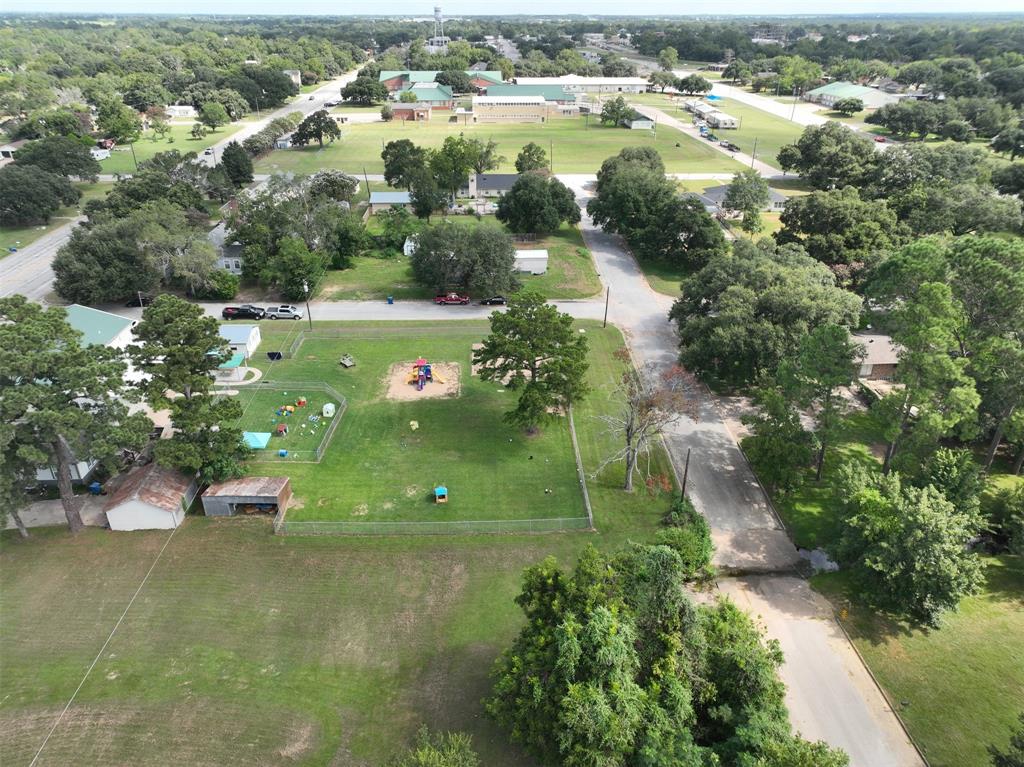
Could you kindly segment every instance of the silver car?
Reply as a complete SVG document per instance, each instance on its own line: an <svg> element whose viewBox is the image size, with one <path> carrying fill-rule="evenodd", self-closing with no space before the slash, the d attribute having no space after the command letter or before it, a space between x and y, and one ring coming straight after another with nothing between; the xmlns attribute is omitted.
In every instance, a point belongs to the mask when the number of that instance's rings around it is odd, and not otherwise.
<svg viewBox="0 0 1024 767"><path fill-rule="evenodd" d="M292 319L297 320L302 319L303 315L302 311L292 305L273 306L268 308L265 316L270 319Z"/></svg>

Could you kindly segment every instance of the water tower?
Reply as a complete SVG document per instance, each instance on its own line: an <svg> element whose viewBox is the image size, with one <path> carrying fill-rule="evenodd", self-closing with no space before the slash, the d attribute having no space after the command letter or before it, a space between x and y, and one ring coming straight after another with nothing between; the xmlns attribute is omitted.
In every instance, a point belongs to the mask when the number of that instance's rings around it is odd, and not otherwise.
<svg viewBox="0 0 1024 767"><path fill-rule="evenodd" d="M442 10L440 6L434 6L434 38L444 38L443 19Z"/></svg>

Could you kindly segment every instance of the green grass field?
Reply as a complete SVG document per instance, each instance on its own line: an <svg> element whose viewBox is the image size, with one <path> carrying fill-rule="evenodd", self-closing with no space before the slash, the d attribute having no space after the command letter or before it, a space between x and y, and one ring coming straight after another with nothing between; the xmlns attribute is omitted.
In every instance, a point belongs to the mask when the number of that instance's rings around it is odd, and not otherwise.
<svg viewBox="0 0 1024 767"><path fill-rule="evenodd" d="M1005 749L1017 716L1024 706L1024 557L986 557L985 586L979 595L962 600L958 612L945 616L939 629L927 630L909 626L888 616L875 614L857 606L850 582L840 573L818 576L812 582L841 609L846 607L850 613L842 622L933 767L987 767L991 763L985 750L991 743Z"/></svg>
<svg viewBox="0 0 1024 767"><path fill-rule="evenodd" d="M563 225L557 232L539 238L534 242L516 244L519 249L548 249L549 257L548 271L542 275L521 274L517 276L523 287L538 291L548 298L567 299L590 297L600 291L600 282L591 254L584 244L580 232L575 226ZM323 284L321 297L340 300L379 300L391 295L398 299L417 299L430 298L434 292L415 282L408 257L400 254L390 254L384 257L364 256L354 258L350 269L329 271ZM493 216L485 216L479 219L474 216L459 215L447 217L447 221L464 226L492 226L506 230ZM367 225L368 232L376 233L379 228L375 217L371 217Z"/></svg>
<svg viewBox="0 0 1024 767"><path fill-rule="evenodd" d="M288 386L273 387L269 385L250 385L237 388L238 394L232 397L243 407L243 414L237 424L243 431L273 434L267 452L261 453L260 458L267 458L269 453L284 449L288 451L288 457L280 460L315 460L315 451L325 440L330 420L321 416L323 406L328 403L339 406L339 399L326 392L308 387L295 388ZM287 405L295 406L301 396L307 400L306 407L296 407L291 415L278 415L277 411ZM288 429L287 434L279 435L276 428L283 423ZM310 421L311 415L316 420Z"/></svg>
<svg viewBox="0 0 1024 767"><path fill-rule="evenodd" d="M740 119L740 128L727 130L717 128L714 132L721 138L727 139L737 144L743 152L749 155L754 152L756 138L756 157L772 166L777 164L775 157L782 146L795 142L802 135L803 127L798 124L732 99L725 98L715 103L720 110ZM660 94L650 93L630 97L631 101L659 107L669 115L688 123L693 117L681 106L684 99L676 100Z"/></svg>
<svg viewBox="0 0 1024 767"><path fill-rule="evenodd" d="M595 173L605 159L627 146L653 146L657 148L669 172L733 172L742 168L735 161L698 141L671 130L659 130L656 137L651 132L601 126L593 119L588 127L584 119L557 119L545 124L457 124L435 119L427 123L377 123L342 126L342 138L322 148L312 147L273 151L256 163L256 173L293 172L307 174L322 168L336 168L353 173L383 173L381 150L388 141L407 138L422 146L439 147L446 136L463 134L485 140L494 139L506 159L499 171L513 172L515 158L525 144L534 141L553 153L554 173Z"/></svg>
<svg viewBox="0 0 1024 767"><path fill-rule="evenodd" d="M430 521L528 519L586 516L577 482L567 421L560 417L533 437L503 423L501 414L514 405L515 394L471 375L471 346L487 332L485 322L466 327L406 326L395 332L386 328L356 328L339 338L307 338L289 360L256 363L265 370L264 380L273 381L277 392L242 389L241 399L251 399L246 416L248 425L264 424L264 432L282 421L289 424L289 436L271 439L272 447L296 439L295 450L312 449L319 440L296 422L301 413L286 419L274 415L275 407L308 392L292 388L287 381L323 381L344 395L349 404L320 465L296 464L289 459L266 456L249 468L252 472L291 475L299 507L289 513L289 520ZM436 363L456 363L460 369L458 397L429 399L437 384L427 384L426 395L406 401L387 399L388 371L397 362L404 377L418 355ZM447 484L451 494L447 506L434 505L429 493L436 484ZM340 355L351 353L358 365L345 369L337 363ZM274 349L277 338L269 333L263 345ZM401 389L415 396L415 386L407 385Z"/></svg>
<svg viewBox="0 0 1024 767"><path fill-rule="evenodd" d="M38 762L37 767L188 764L203 767L266 765L383 764L411 741L418 725L469 732L484 765L506 767L534 764L485 717L480 700L489 693L491 664L520 628L523 615L514 604L523 568L550 555L570 563L587 543L612 551L629 540L648 541L669 499L620 492L621 468L616 466L589 483L598 532L539 535L385 537L275 537L267 519L190 517L176 533ZM76 537L57 527L38 531L25 543L5 534L0 547L0 596L5 606L0 628L0 654L4 669L4 699L0 711L0 763L28 764L168 538L165 531L118 534L90 528ZM619 331L587 323L592 363L588 378L594 391L576 412L584 465L591 471L614 445L594 416L609 409L608 392L620 371L611 353L623 344ZM331 482L330 470L322 465L318 481ZM460 323L452 328L474 336L473 326Z"/></svg>
<svg viewBox="0 0 1024 767"><path fill-rule="evenodd" d="M239 130L243 126L237 122L222 126L202 139L193 139L190 133L192 124L171 124L169 133L162 139L158 139L152 131L146 131L134 144L134 159L131 148L127 144L116 147L109 158L101 162L101 174L131 173L135 172L135 161L142 162L151 158L157 153L175 150L185 153L190 152L200 153L208 147L228 137Z"/></svg>
<svg viewBox="0 0 1024 767"><path fill-rule="evenodd" d="M9 255L11 247L22 248L27 246L39 238L65 224L74 217L78 216L81 206L91 199L98 199L104 197L113 186L113 182L99 182L94 184L86 183L74 183L76 187L82 191L82 197L78 205L61 208L57 211L48 224L37 226L13 227L0 227L0 258Z"/></svg>

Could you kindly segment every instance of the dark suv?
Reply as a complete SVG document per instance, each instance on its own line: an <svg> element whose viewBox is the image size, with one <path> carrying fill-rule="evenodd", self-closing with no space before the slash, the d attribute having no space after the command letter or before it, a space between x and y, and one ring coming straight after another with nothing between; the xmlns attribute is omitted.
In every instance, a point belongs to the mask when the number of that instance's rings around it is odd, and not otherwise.
<svg viewBox="0 0 1024 767"><path fill-rule="evenodd" d="M266 310L260 307L245 304L237 307L225 307L222 311L222 316L224 320L241 319L252 319L259 320L265 318Z"/></svg>

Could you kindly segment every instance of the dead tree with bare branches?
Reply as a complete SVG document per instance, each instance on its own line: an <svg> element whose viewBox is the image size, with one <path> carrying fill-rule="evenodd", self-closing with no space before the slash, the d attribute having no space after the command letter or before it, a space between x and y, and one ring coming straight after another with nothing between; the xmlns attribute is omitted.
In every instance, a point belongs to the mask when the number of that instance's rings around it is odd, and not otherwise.
<svg viewBox="0 0 1024 767"><path fill-rule="evenodd" d="M625 462L624 490L631 492L634 486L634 475L646 481L651 477L651 452L657 436L684 415L696 421L699 414L699 386L694 376L677 364L661 370L650 364L638 369L634 367L627 351L622 349L615 355L627 365L612 396L620 402L619 412L595 417L607 425L607 432L622 440L622 447L603 461L592 475L597 477L609 464Z"/></svg>

